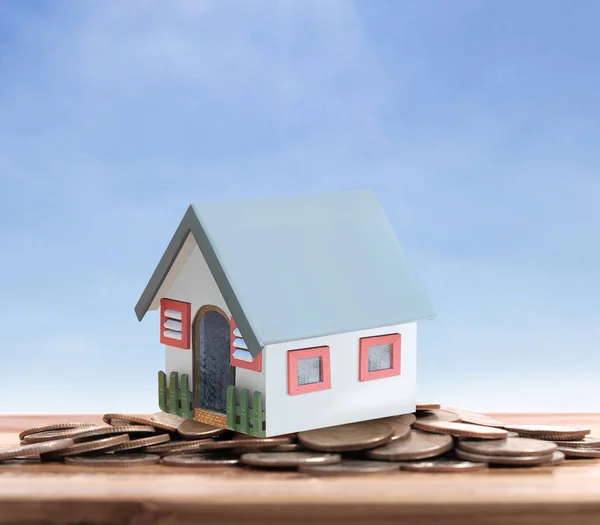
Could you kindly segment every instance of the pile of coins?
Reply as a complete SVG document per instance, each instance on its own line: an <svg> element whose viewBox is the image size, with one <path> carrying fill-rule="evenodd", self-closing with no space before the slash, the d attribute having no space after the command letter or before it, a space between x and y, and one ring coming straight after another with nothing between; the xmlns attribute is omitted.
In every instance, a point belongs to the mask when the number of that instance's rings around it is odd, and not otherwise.
<svg viewBox="0 0 600 525"><path fill-rule="evenodd" d="M162 412L154 414L150 419L124 414L106 414L103 419L106 425L77 422L58 423L26 430L20 433L21 445L0 450L0 464L62 462L69 465L126 467L159 464L171 467L187 467L198 468L234 466L259 469L290 469L316 476L397 472L401 470L420 472L470 472L487 470L491 467L543 467L560 465L567 458L600 458L600 439L589 436L590 428L543 425L507 425L498 419L461 409L442 407L436 404L419 404L415 413L267 438L255 438Z"/></svg>

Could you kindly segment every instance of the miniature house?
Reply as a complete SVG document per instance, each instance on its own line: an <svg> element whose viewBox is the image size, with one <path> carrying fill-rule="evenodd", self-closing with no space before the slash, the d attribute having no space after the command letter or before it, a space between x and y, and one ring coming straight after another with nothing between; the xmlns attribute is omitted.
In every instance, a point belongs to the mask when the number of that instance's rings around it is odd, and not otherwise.
<svg viewBox="0 0 600 525"><path fill-rule="evenodd" d="M160 310L160 340L166 351L165 371L159 371L159 405L163 411L177 413L205 423L264 437L408 413L415 411L417 321L436 316L373 191L346 191L335 193L190 205L135 308L139 321L150 310Z"/></svg>

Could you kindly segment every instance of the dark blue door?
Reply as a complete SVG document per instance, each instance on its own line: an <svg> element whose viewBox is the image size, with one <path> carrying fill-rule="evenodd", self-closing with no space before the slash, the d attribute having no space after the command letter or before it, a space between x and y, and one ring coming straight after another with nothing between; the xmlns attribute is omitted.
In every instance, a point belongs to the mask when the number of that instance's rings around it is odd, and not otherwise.
<svg viewBox="0 0 600 525"><path fill-rule="evenodd" d="M228 319L216 310L207 310L194 326L196 342L193 346L194 356L194 407L224 414L226 413L226 390L228 386L235 384L229 355L230 343L230 327Z"/></svg>

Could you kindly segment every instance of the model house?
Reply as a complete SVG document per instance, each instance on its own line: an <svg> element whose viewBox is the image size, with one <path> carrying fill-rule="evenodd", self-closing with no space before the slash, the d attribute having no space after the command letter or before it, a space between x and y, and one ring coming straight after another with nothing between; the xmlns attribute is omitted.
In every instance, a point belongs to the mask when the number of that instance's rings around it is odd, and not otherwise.
<svg viewBox="0 0 600 525"><path fill-rule="evenodd" d="M134 309L140 321L149 310L159 310L160 342L166 346L165 370L159 372L159 404L163 411L177 413L206 423L264 437L407 413L415 411L417 321L436 316L375 194L370 191L347 191L335 193L195 204L189 207Z"/></svg>

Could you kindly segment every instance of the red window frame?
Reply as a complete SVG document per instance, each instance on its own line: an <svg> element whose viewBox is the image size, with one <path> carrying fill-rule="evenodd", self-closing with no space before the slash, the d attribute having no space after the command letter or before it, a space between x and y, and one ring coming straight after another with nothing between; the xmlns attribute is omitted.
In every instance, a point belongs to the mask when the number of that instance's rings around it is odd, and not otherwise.
<svg viewBox="0 0 600 525"><path fill-rule="evenodd" d="M287 355L288 367L288 395L297 395L331 389L330 356L330 350L329 346L321 346L312 348L293 350L288 351ZM310 358L312 357L321 357L321 363L322 378L321 382L302 385L298 385L298 361L301 359Z"/></svg>
<svg viewBox="0 0 600 525"><path fill-rule="evenodd" d="M183 349L190 349L191 315L191 303L184 302L170 299L163 298L160 302L160 342L168 346ZM182 316L181 322L182 326L182 339L180 340L171 338L165 335L164 334L164 325L168 318L166 317L165 312L168 309L180 312Z"/></svg>
<svg viewBox="0 0 600 525"><path fill-rule="evenodd" d="M234 332L237 327L237 325L232 317L230 320L230 365L235 367L253 371L258 372L262 372L262 352L257 356L250 362L245 361L234 358L233 355L236 349L233 345L235 339Z"/></svg>
<svg viewBox="0 0 600 525"><path fill-rule="evenodd" d="M389 377L401 375L401 334L396 333L370 337L360 338L359 363L360 361L359 372L359 379L361 382L385 378ZM369 347L384 344L391 344L392 348L391 352L392 368L369 372L368 365Z"/></svg>

